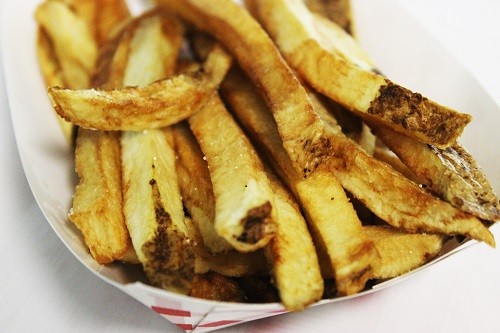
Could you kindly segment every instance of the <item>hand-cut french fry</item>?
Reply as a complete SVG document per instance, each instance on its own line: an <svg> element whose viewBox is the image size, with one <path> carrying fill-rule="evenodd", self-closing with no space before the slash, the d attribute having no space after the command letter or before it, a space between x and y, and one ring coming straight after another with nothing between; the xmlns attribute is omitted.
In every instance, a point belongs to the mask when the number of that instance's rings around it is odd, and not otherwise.
<svg viewBox="0 0 500 333"><path fill-rule="evenodd" d="M124 213L126 222L135 250L147 276L151 283L162 288L186 294L190 288L191 279L194 273L194 255L191 242L188 236L188 230L184 220L184 212L179 188L175 171L175 154L171 143L172 139L170 131L166 129L137 132L124 132L121 137L124 198Z"/></svg>
<svg viewBox="0 0 500 333"><path fill-rule="evenodd" d="M482 171L467 150L457 143L446 149L440 149L417 141L381 127L372 125L377 135L419 178L429 188L457 208L489 221L500 221L500 208L498 199Z"/></svg>
<svg viewBox="0 0 500 333"><path fill-rule="evenodd" d="M60 64L64 78L66 88L79 89L89 87L90 80L98 55L97 45L93 36L90 28L84 20L71 11L68 5L60 1L54 0L48 0L38 6L35 13L35 17L41 27L43 27L49 36Z"/></svg>
<svg viewBox="0 0 500 333"><path fill-rule="evenodd" d="M99 46L104 45L115 30L121 27L121 24L129 19L131 15L125 0L63 0L71 6L78 16L82 17L93 30L95 40Z"/></svg>
<svg viewBox="0 0 500 333"><path fill-rule="evenodd" d="M371 276L371 264L379 259L373 244L369 242L363 234L361 223L336 178L328 171L319 170L305 178L300 177L291 166L290 160L283 146L273 118L266 106L253 89L250 82L245 81L238 71L233 70L228 75L221 87L222 93L239 121L250 136L254 139L282 178L295 193L305 213L317 247L327 255L328 267L322 266L324 276L331 276L333 271L340 294L352 294L364 288L366 282Z"/></svg>
<svg viewBox="0 0 500 333"><path fill-rule="evenodd" d="M63 74L56 56L50 39L43 27L38 29L37 44L36 46L37 50L37 57L46 88L54 85L61 86L65 86ZM66 121L58 115L55 114L64 136L69 143L73 143L75 133L73 124Z"/></svg>
<svg viewBox="0 0 500 333"><path fill-rule="evenodd" d="M175 166L175 156L173 136L169 128L163 130L155 129L137 132L123 132L121 136L124 203L125 220L138 257L148 278L152 283L165 289L173 290L183 293L189 292L194 271L194 262L195 256L188 226L184 216L184 211ZM178 56L181 45L177 36L163 34L162 16L146 14L133 23L136 27L130 28L133 32L124 70L119 65L118 72L123 74L122 85L126 84L142 86L171 74L175 71L175 62L169 60ZM183 34L183 29L176 29L177 33ZM155 64L148 63L148 58L153 59ZM128 43L130 39L125 39L123 43ZM118 79L118 74L112 76ZM110 71L115 70L111 66Z"/></svg>
<svg viewBox="0 0 500 333"><path fill-rule="evenodd" d="M268 173L274 195L274 208L276 212L276 234L265 249L266 255L270 264L272 276L279 293L281 301L288 310L300 310L320 299L323 293L323 280L314 244L299 206L293 196L270 170Z"/></svg>
<svg viewBox="0 0 500 333"><path fill-rule="evenodd" d="M202 76L182 75L154 82L142 87L128 87L109 90L72 90L55 87L49 88L49 96L57 113L69 121L81 127L92 129L109 130L138 130L160 128L179 122L193 114L208 95L213 94L214 87Z"/></svg>
<svg viewBox="0 0 500 333"><path fill-rule="evenodd" d="M198 109L214 91L231 65L231 58L221 49L216 49L213 56L209 56L199 72L176 76L172 78L160 80L141 87L128 87L109 90L98 90L94 89L82 90L63 89L58 87L49 87L49 96L52 101L54 109L64 118L82 127L87 128L105 130L138 130L159 128L174 124L194 114Z"/></svg>
<svg viewBox="0 0 500 333"><path fill-rule="evenodd" d="M77 137L75 156L75 166L80 179L75 191L72 209L69 215L70 220L80 229L92 256L101 264L111 262L115 260L125 260L130 261L130 254L134 251L125 222L122 210L123 202L121 184L120 149L119 134L115 132L104 132L79 129ZM132 261L137 261L137 257Z"/></svg>
<svg viewBox="0 0 500 333"><path fill-rule="evenodd" d="M246 3L252 12L271 35L287 60L303 78L317 90L344 105L364 119L379 123L418 140L444 148L454 143L471 119L470 115L459 113L447 107L438 104L422 96L392 82L386 78L371 71L371 66L366 64L361 56L355 63L347 61L342 54L345 47L349 53L355 52L355 43L347 33L330 21L310 13L302 0L247 0Z"/></svg>
<svg viewBox="0 0 500 333"><path fill-rule="evenodd" d="M363 229L368 238L372 240L380 254L381 258L379 265L374 265L374 270L375 278L384 279L395 277L408 272L426 263L438 255L442 248L444 243L444 237L440 235L430 234L411 234L389 226L365 226Z"/></svg>
<svg viewBox="0 0 500 333"><path fill-rule="evenodd" d="M213 253L225 252L233 248L224 238L217 234L214 224L215 218L215 199L207 163L195 137L186 125L180 124L173 128L174 137L177 156L177 171L179 178L184 205L188 211L201 236L203 244Z"/></svg>
<svg viewBox="0 0 500 333"><path fill-rule="evenodd" d="M216 200L215 228L218 234L236 249L243 252L254 251L266 245L274 235L275 225L272 199L273 195L261 161L251 144L228 112L217 94L214 94L200 110L188 119L189 125L199 144L208 164L213 188Z"/></svg>
<svg viewBox="0 0 500 333"><path fill-rule="evenodd" d="M355 26L353 20L351 8L351 0L305 0L305 3L311 11L324 16L331 20L344 29L348 33L355 36Z"/></svg>

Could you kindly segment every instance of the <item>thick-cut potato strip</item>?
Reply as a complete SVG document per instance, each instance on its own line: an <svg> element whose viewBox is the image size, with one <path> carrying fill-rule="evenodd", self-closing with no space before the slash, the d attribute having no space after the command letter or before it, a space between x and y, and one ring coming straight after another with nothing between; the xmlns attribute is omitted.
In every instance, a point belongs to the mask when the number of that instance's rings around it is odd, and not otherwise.
<svg viewBox="0 0 500 333"><path fill-rule="evenodd" d="M168 11L181 17L198 28L213 36L232 54L243 69L260 89L275 117L285 147L295 168L300 172L310 173L315 167L314 159L309 150L317 144L323 130L318 117L315 113L305 90L282 57L274 44L267 34L245 9L230 0L220 0L216 2L208 0L156 0L157 4Z"/></svg>
<svg viewBox="0 0 500 333"><path fill-rule="evenodd" d="M194 270L195 255L187 221L186 222L175 166L175 156L173 136L169 128L163 130L155 129L137 132L123 132L121 136L124 203L124 216L138 257L150 282L162 288L189 294ZM118 80L120 73L123 73L122 84L143 86L175 72L175 63L170 58L177 58L181 47L179 37L164 34L162 28L164 19L160 16L146 14L132 23L138 25L131 29L133 33L123 71L121 64L118 68L117 74L113 74L114 68L110 68L111 76ZM178 29L177 33L183 34L183 29ZM148 63L152 58L156 62L153 64ZM128 44L130 39L125 39L123 43Z"/></svg>
<svg viewBox="0 0 500 333"><path fill-rule="evenodd" d="M35 13L35 17L39 24L45 29L51 40L62 70L66 87L74 89L80 89L89 87L90 80L98 54L97 45L93 36L91 29L83 19L75 14L67 5L60 1L54 0L48 0L38 6Z"/></svg>
<svg viewBox="0 0 500 333"><path fill-rule="evenodd" d="M189 295L195 297L216 301L227 302L245 302L247 299L244 289L234 280L217 273L208 273L206 274L198 274L194 276L191 289Z"/></svg>
<svg viewBox="0 0 500 333"><path fill-rule="evenodd" d="M95 40L99 46L104 45L116 29L120 28L121 24L129 19L131 15L125 0L63 0L71 6L78 16L82 17L93 30Z"/></svg>
<svg viewBox="0 0 500 333"><path fill-rule="evenodd" d="M215 89L218 85L231 65L231 58L221 49L215 49L204 64L200 71L157 81L141 87L128 87L110 90L99 90L95 89L79 90L64 89L57 87L49 87L49 96L52 101L54 109L64 118L82 127L87 128L105 130L138 130L159 128L174 124L188 117L197 111L209 95L213 94Z"/></svg>
<svg viewBox="0 0 500 333"><path fill-rule="evenodd" d="M265 246L274 235L275 225L272 199L273 195L261 161L251 144L228 112L217 94L214 94L200 110L188 119L189 125L199 144L205 156L209 169L216 201L215 228L218 234L239 251L246 252L254 251Z"/></svg>
<svg viewBox="0 0 500 333"><path fill-rule="evenodd" d="M193 114L208 95L213 94L214 88L203 76L181 75L173 78L154 82L146 86L140 87L128 87L109 90L99 90L95 89L83 90L72 90L55 87L49 88L49 96L57 113L69 121L81 127L92 129L109 130L140 130L164 127L178 122Z"/></svg>
<svg viewBox="0 0 500 333"><path fill-rule="evenodd" d="M473 158L458 142L446 149L441 149L422 143L379 126L373 126L378 137L400 158L403 163L409 167L426 186L457 208L489 221L500 221L500 208L498 199L482 171Z"/></svg>
<svg viewBox="0 0 500 333"><path fill-rule="evenodd" d="M355 36L355 26L353 20L351 8L351 0L305 0L305 3L311 11L324 16L331 20L344 29L348 33Z"/></svg>
<svg viewBox="0 0 500 333"><path fill-rule="evenodd" d="M216 232L214 224L215 218L215 196L213 190L207 163L196 139L188 127L184 124L178 124L173 129L175 144L177 155L177 171L179 178L183 200L185 206L201 236L203 244L210 252L215 253L223 252L232 249L232 246Z"/></svg>
<svg viewBox="0 0 500 333"><path fill-rule="evenodd" d="M365 226L363 229L368 238L372 240L380 254L381 258L379 265L374 265L374 270L375 278L384 279L395 277L408 272L428 262L440 253L444 243L444 237L440 235L430 234L411 234L394 228L389 226Z"/></svg>
<svg viewBox="0 0 500 333"><path fill-rule="evenodd" d="M426 143L433 144L442 148L448 147L455 142L471 119L470 115L459 113L447 107L438 104L422 96L392 82L386 78L371 71L371 67L364 62L362 57L354 63L346 60L342 53L345 47L351 54L356 48L355 43L348 34L332 22L320 17L315 17L307 8L302 0L247 0L246 3L253 13L270 34L291 66L314 88L345 106L363 118L388 126L397 131Z"/></svg>
<svg viewBox="0 0 500 333"><path fill-rule="evenodd" d="M271 271L282 302L288 310L300 310L320 299L323 293L323 280L314 244L299 206L292 195L270 170L268 173L274 195L274 208L276 212L276 234L265 249L266 255L270 263Z"/></svg>
<svg viewBox="0 0 500 333"><path fill-rule="evenodd" d="M75 165L80 181L75 190L72 209L69 215L70 220L81 230L85 242L96 261L102 264L111 262L115 260L137 261L137 257L131 260L135 255L125 222L122 210L123 202L121 184L120 149L119 134L115 132L104 132L79 129L77 137L75 155Z"/></svg>
<svg viewBox="0 0 500 333"><path fill-rule="evenodd" d="M37 48L37 57L46 88L53 86L65 86L64 77L49 37L43 28L39 28L38 32L36 50ZM75 133L74 132L74 125L66 121L57 114L55 114L64 136L69 143L73 143Z"/></svg>
<svg viewBox="0 0 500 333"><path fill-rule="evenodd" d="M192 277L194 273L194 254L191 241L188 236L188 229L185 223L183 207L175 169L175 154L171 144L172 140L170 130L151 130L139 132L124 132L121 137L124 198L124 211L125 219L132 241L138 257L148 278L153 285L169 290L185 293L189 291Z"/></svg>
<svg viewBox="0 0 500 333"><path fill-rule="evenodd" d="M266 156L280 176L295 193L305 213L317 247L328 256L327 267L323 265L322 269L325 276L335 275L337 287L341 294L351 294L363 289L367 280L371 278L371 264L379 258L374 247L363 234L361 223L336 178L328 171L319 170L305 178L300 177L291 166L290 160L283 146L273 118L264 103L253 89L250 83L246 81L237 70L233 70L228 75L221 87L222 93L239 121Z"/></svg>

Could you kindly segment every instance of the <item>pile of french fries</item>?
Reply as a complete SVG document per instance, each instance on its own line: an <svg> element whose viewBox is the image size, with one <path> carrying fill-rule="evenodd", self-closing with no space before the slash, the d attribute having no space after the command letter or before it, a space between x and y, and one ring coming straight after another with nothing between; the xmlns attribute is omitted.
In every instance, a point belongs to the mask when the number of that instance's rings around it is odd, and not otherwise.
<svg viewBox="0 0 500 333"><path fill-rule="evenodd" d="M80 230L92 256L102 265L116 261L141 265L151 285L196 297L225 301L281 301L288 310L300 310L324 297L351 295L366 289L369 281L387 279L409 272L440 254L446 241L471 238L496 246L488 226L500 219L499 201L472 156L456 141L472 117L441 105L384 78L350 33L354 32L348 1L246 0L245 7L230 0L156 0L156 7L138 16L131 15L124 0L44 0L34 13L39 26L37 44L38 58L48 93L68 141L75 144L75 168L79 177L69 218Z"/></svg>

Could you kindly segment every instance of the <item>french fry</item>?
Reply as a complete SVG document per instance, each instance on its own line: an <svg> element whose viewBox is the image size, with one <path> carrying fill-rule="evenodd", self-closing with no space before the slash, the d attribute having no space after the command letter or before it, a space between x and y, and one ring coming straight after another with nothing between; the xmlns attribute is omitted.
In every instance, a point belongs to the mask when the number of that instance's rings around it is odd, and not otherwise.
<svg viewBox="0 0 500 333"><path fill-rule="evenodd" d="M311 11L324 16L331 20L344 29L348 33L351 35L355 35L355 25L353 21L352 13L351 8L351 0L305 0L305 3Z"/></svg>
<svg viewBox="0 0 500 333"><path fill-rule="evenodd" d="M421 143L417 141L376 125L372 125L377 135L415 174L428 188L459 209L489 221L500 221L500 208L498 199L486 177L473 158L458 142L446 149L442 149Z"/></svg>
<svg viewBox="0 0 500 333"><path fill-rule="evenodd" d="M209 169L216 201L215 214L215 231L236 249L243 252L254 251L265 246L274 235L275 226L272 197L272 192L261 161L246 137L227 111L218 94L214 94L202 108L188 119L189 125L197 140L205 156Z"/></svg>
<svg viewBox="0 0 500 333"><path fill-rule="evenodd" d="M117 29L121 28L122 24L131 18L131 15L125 0L63 0L71 6L78 16L82 17L93 30L94 37L98 46L104 45L115 31Z"/></svg>
<svg viewBox="0 0 500 333"><path fill-rule="evenodd" d="M213 51L213 56L209 56L201 69L195 73L182 74L174 77L153 82L147 85L121 88L110 90L98 90L94 89L80 90L63 89L58 87L49 87L49 96L57 113L67 120L84 128L107 130L138 130L159 128L174 124L194 114L198 109L215 90L231 65L231 58L220 48Z"/></svg>
<svg viewBox="0 0 500 333"><path fill-rule="evenodd" d="M188 127L184 124L178 124L173 127L174 137L177 155L177 173L179 177L183 201L187 210L200 234L204 246L212 253L217 253L231 250L232 246L222 237L216 232L214 224L215 220L215 196L213 190L206 158L205 159L196 139Z"/></svg>
<svg viewBox="0 0 500 333"><path fill-rule="evenodd" d="M84 20L73 12L67 5L60 1L54 0L48 0L38 6L35 13L35 17L40 26L46 31L50 38L61 67L64 78L65 86L74 89L80 89L89 87L90 80L98 54L97 45L93 36L90 28Z"/></svg>
<svg viewBox="0 0 500 333"><path fill-rule="evenodd" d="M71 211L69 217L82 233L85 242L96 261L103 264L118 260L137 262L137 258L135 255L125 222L122 210L122 200L121 178L119 134L115 132L104 132L79 129L76 142L75 157L75 166L80 179L79 183L76 187Z"/></svg>
<svg viewBox="0 0 500 333"><path fill-rule="evenodd" d="M122 167L124 195L124 211L126 223L135 249L138 257L150 282L159 287L185 294L189 292L194 269L194 254L187 227L185 223L182 201L175 171L175 153L172 147L172 138L169 129L137 132L124 132L121 137L122 153Z"/></svg>
<svg viewBox="0 0 500 333"><path fill-rule="evenodd" d="M121 154L125 220L138 257L150 282L162 288L186 294L190 291L194 268L195 256L188 226L185 219L182 201L175 166L175 156L173 136L170 128L141 131L126 131L121 134ZM136 85L141 87L175 72L175 62L170 59L179 56L181 45L179 36L164 34L163 29L165 18L159 15L147 13L136 21L131 28L133 35L130 39L126 38L122 41L130 45L123 71L122 66L118 66L118 74L110 76L118 81L119 74L123 72L122 85ZM183 28L175 23L171 27L177 28L175 33L183 35ZM152 64L148 60L154 60Z"/></svg>
<svg viewBox="0 0 500 333"><path fill-rule="evenodd" d="M321 17L315 17L307 8L302 0L248 0L244 2L273 38L290 65L313 87L351 110L364 119L381 124L420 141L443 148L448 147L455 142L471 119L470 115L459 113L447 107L438 104L391 81L386 78L371 71L371 66L364 61L363 57L357 57L356 62L347 61L342 54L345 48L351 54L356 51L355 43L347 33L330 21Z"/></svg>
<svg viewBox="0 0 500 333"><path fill-rule="evenodd" d="M387 279L401 275L421 266L437 256L440 252L444 244L444 237L440 235L430 234L411 234L389 226L365 226L363 229L368 238L372 240L381 256L381 260L378 265L374 266L374 270L375 278L382 279Z"/></svg>
<svg viewBox="0 0 500 333"><path fill-rule="evenodd" d="M109 90L73 90L56 87L49 88L49 96L57 113L67 120L81 127L92 129L107 130L140 130L164 127L181 121L197 111L199 105L203 104L205 98L213 92L214 88L203 76L182 75L175 77L154 82L142 87L128 87Z"/></svg>
<svg viewBox="0 0 500 333"><path fill-rule="evenodd" d="M340 294L351 294L363 289L367 280L371 278L371 264L378 259L378 255L374 246L363 236L361 223L336 178L328 171L319 170L305 178L301 178L291 166L290 160L283 146L273 118L266 106L253 89L250 83L244 80L239 72L233 70L228 75L221 87L222 94L227 101L238 120L260 148L285 182L295 193L305 213L316 244L327 258L322 268L324 276L335 276L336 283Z"/></svg>
<svg viewBox="0 0 500 333"><path fill-rule="evenodd" d="M43 28L39 28L38 31L36 48L37 50L37 57L38 61L44 81L46 87L55 86L65 86L64 77L52 44L47 33ZM58 115L56 113L56 118L66 140L71 144L74 142L74 136L75 136L73 124L66 121Z"/></svg>
<svg viewBox="0 0 500 333"><path fill-rule="evenodd" d="M281 301L287 309L293 311L302 309L320 299L323 293L323 280L314 244L299 206L292 195L271 171L268 171L268 176L271 182L271 187L275 195L274 199L276 214L276 232L274 237L265 248L266 256L270 264L272 276L279 293Z"/></svg>
<svg viewBox="0 0 500 333"><path fill-rule="evenodd" d="M190 292L190 296L216 301L229 302L244 302L247 298L244 291L238 283L234 280L216 273L208 273L206 274L199 274L195 275Z"/></svg>

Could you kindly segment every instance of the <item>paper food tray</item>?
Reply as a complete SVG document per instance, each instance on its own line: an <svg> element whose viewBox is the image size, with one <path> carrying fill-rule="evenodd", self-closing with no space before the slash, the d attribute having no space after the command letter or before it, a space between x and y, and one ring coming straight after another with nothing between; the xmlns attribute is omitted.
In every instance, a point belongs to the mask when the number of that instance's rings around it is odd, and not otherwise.
<svg viewBox="0 0 500 333"><path fill-rule="evenodd" d="M35 49L35 36L36 26L32 15L39 0L5 0L2 9L2 54L8 97L16 139L20 156L29 184L40 207L53 229L68 248L88 269L104 280L122 290L186 331L191 332L204 332L287 312L281 304L238 304L207 301L175 294L143 284L133 270L121 265L104 266L97 264L89 254L78 231L67 218L76 181L74 172L73 157L53 115L39 71ZM358 38L380 69L391 79L446 105L474 115L474 121L466 129L461 142L477 159L497 192L500 187L500 174L495 159L496 145L484 145L483 142L500 142L500 130L497 119L500 109L477 82L434 38L398 5L389 0L369 1L353 0ZM373 288L353 296L319 301L315 306L362 296L390 286L414 275L454 253L476 243L472 241L454 242L448 244L445 253L426 265L403 276L376 284ZM130 1L136 9L141 7L141 1ZM424 48L425 52L414 52Z"/></svg>

